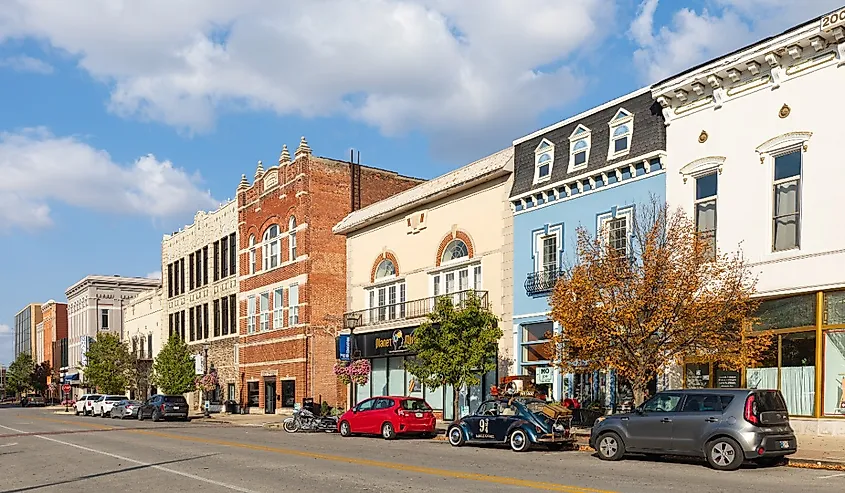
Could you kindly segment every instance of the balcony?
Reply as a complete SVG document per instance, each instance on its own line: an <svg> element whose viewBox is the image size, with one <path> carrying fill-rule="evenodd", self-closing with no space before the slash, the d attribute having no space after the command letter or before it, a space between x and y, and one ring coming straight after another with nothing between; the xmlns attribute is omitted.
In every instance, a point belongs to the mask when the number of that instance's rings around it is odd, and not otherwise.
<svg viewBox="0 0 845 493"><path fill-rule="evenodd" d="M135 356L138 361L149 361L153 359L151 353L143 348L141 348L138 350L133 351Z"/></svg>
<svg viewBox="0 0 845 493"><path fill-rule="evenodd" d="M556 283L565 273L561 270L543 270L545 271L529 273L524 283L525 290L527 295L530 296L551 292L554 288Z"/></svg>
<svg viewBox="0 0 845 493"><path fill-rule="evenodd" d="M468 290L449 294L407 301L400 303L346 313L344 315L344 329L351 329L384 325L409 320L424 318L433 311L436 298L452 298L454 305L461 306L472 292L480 299L483 306L489 307L488 292Z"/></svg>

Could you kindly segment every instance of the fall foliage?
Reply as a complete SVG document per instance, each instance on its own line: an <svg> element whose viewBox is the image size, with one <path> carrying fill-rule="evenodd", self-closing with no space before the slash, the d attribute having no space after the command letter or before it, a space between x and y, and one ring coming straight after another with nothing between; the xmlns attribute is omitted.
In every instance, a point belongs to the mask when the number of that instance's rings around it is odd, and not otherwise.
<svg viewBox="0 0 845 493"><path fill-rule="evenodd" d="M557 283L551 298L552 318L562 326L561 333L553 336L550 343L559 365L567 371L579 372L614 369L632 385L636 404L642 403L647 383L671 363L680 363L684 358L693 357L736 370L757 364L771 341L771 336L745 337L757 304L753 297L756 283L740 252L714 254L711 242L697 234L694 224L681 210L669 211L665 204L653 200L649 204L637 205L627 245L621 249L619 241L609 242L605 230L593 237L582 227L577 234L577 259Z"/></svg>

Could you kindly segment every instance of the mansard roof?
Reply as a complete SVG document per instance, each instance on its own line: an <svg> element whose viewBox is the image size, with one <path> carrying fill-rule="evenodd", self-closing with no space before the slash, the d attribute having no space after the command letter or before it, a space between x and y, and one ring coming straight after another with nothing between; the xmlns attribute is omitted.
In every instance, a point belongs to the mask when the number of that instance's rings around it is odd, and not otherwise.
<svg viewBox="0 0 845 493"><path fill-rule="evenodd" d="M619 163L639 158L644 159L666 149L665 128L660 106L653 101L649 86L579 114L533 133L514 142L514 179L510 197L515 197L531 191L548 188L549 184L565 180L573 176L586 174ZM610 125L621 108L633 116L634 130L630 145L630 150L626 155L608 160L608 151L610 144ZM571 137L580 125L589 130L590 138L590 151L586 168L569 171ZM550 180L534 184L535 150L544 138L554 144L554 157Z"/></svg>

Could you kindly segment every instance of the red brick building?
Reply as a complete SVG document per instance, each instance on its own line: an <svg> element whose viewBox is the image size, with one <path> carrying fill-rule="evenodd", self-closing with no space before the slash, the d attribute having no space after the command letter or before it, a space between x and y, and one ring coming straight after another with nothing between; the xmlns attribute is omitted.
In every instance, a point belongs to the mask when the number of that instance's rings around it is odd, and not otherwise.
<svg viewBox="0 0 845 493"><path fill-rule="evenodd" d="M314 155L303 137L292 161L285 145L277 165L264 170L260 161L251 186L244 174L237 191L239 227L240 283L239 305L240 319L239 357L241 401L254 412L274 413L312 396L317 403L321 399L332 405L346 405L346 387L338 384L332 368L336 361L335 336L342 327L342 317L346 307L346 262L345 237L332 234L332 227L352 211L388 197L419 184L423 180L402 176L396 173Z"/></svg>
<svg viewBox="0 0 845 493"><path fill-rule="evenodd" d="M51 300L41 305L44 334L44 345L43 349L44 361L50 362L55 375L59 375L61 368L67 365L68 312L67 304ZM59 394L53 395L53 390L60 392L58 386L60 378L54 378L50 374L47 381L51 393L50 397L57 397ZM57 389L52 389L52 384L56 384Z"/></svg>

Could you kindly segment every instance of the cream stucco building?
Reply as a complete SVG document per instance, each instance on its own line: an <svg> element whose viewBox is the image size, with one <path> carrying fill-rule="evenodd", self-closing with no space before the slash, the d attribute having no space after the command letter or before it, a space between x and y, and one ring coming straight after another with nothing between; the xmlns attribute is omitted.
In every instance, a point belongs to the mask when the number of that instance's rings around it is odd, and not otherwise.
<svg viewBox="0 0 845 493"><path fill-rule="evenodd" d="M404 368L404 359L412 355L404 349L404 341L422 321L433 305L433 297L450 294L458 298L468 291L476 291L489 302L490 309L500 318L500 327L510 327L512 308L512 215L507 198L510 191L514 149L509 148L350 214L334 228L335 233L347 236L347 313L344 317L344 335L350 335L353 350L371 361L372 371L369 384L355 388L353 399L358 400L374 395L411 395L423 397L447 419L453 418L452 389L424 390ZM485 375L480 385L460 391L461 415L481 401L492 385L509 372L513 361L512 337L506 330L499 347L497 370Z"/></svg>
<svg viewBox="0 0 845 493"><path fill-rule="evenodd" d="M163 290L161 286L141 293L123 308L123 318L124 322L121 333L121 340L125 342L138 361L139 377L137 383L137 395L132 396L142 399L155 393L156 389L152 387L149 379L153 361L163 345L166 334L163 329Z"/></svg>
<svg viewBox="0 0 845 493"><path fill-rule="evenodd" d="M193 223L170 235L165 235L162 242L162 267L164 306L162 320L162 346L171 334L176 334L187 343L195 355L198 376L207 370L217 370L220 388L211 398L212 405L216 407L226 399L236 399L239 391L237 354L238 326L237 300L238 292L238 219L236 203L233 199L212 212L198 211ZM199 407L199 392L187 396L193 408Z"/></svg>

